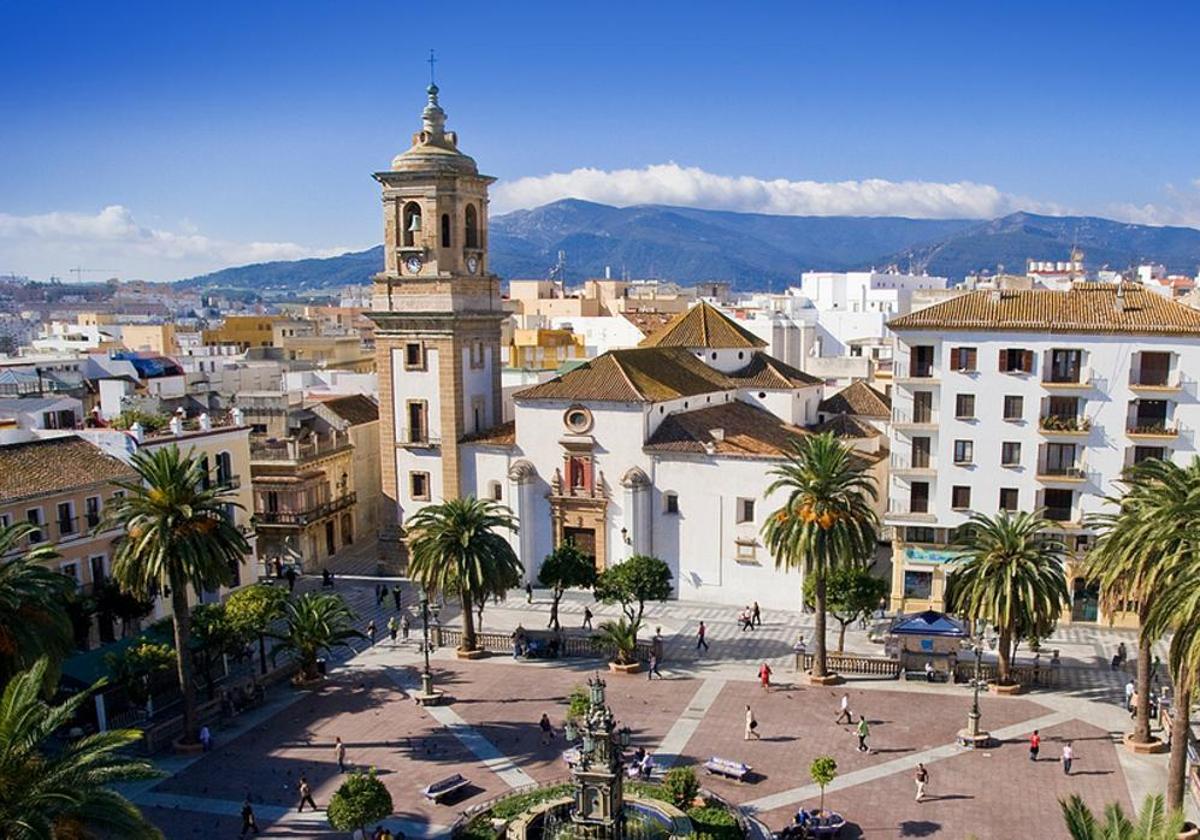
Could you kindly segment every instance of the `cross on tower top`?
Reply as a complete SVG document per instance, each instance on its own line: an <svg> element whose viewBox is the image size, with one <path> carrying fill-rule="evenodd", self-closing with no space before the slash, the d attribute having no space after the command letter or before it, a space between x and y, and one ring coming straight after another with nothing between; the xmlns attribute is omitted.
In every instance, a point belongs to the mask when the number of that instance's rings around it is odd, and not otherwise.
<svg viewBox="0 0 1200 840"><path fill-rule="evenodd" d="M437 61L435 54L435 50L431 48L429 52L429 57L427 60L430 66L430 84L435 86L435 65Z"/></svg>

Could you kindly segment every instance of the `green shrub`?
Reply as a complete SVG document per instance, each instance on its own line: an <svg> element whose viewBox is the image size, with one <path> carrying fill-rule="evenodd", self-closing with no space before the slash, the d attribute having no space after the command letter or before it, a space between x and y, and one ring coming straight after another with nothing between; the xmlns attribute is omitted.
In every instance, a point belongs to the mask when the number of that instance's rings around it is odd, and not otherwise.
<svg viewBox="0 0 1200 840"><path fill-rule="evenodd" d="M492 819L510 820L526 810L545 801L572 794L573 788L572 784L562 784L512 796L498 802L489 809L476 815L468 823L455 833L456 840L494 840L498 835L491 823Z"/></svg>
<svg viewBox="0 0 1200 840"><path fill-rule="evenodd" d="M335 792L328 803L327 816L331 825L337 830L348 831L364 827L369 823L383 819L391 814L394 808L391 796L382 782L377 779L373 769L367 774L355 771Z"/></svg>
<svg viewBox="0 0 1200 840"><path fill-rule="evenodd" d="M575 686L571 691L568 697L567 705L566 720L570 722L577 722L583 719L586 715L590 706L590 699L588 690L582 686Z"/></svg>
<svg viewBox="0 0 1200 840"><path fill-rule="evenodd" d="M706 805L693 807L687 810L688 817L691 819L697 840L742 840L743 836L741 828L734 814L726 806L710 800Z"/></svg>
<svg viewBox="0 0 1200 840"><path fill-rule="evenodd" d="M684 810L688 809L699 793L700 787L694 771L691 767L677 767L671 769L665 774L662 786L664 790L670 797L670 801L677 807Z"/></svg>

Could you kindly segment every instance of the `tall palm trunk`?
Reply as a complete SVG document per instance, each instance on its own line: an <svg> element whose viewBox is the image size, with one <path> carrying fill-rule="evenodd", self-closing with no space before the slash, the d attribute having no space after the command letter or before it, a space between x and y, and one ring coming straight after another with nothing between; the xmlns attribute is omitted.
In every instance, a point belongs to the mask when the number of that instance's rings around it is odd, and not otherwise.
<svg viewBox="0 0 1200 840"><path fill-rule="evenodd" d="M1011 664L1013 637L1013 628L1005 626L1000 632L998 648L998 660L997 683L1006 685L1011 683Z"/></svg>
<svg viewBox="0 0 1200 840"><path fill-rule="evenodd" d="M188 602L186 585L181 582L172 582L172 600L173 622L178 675L182 699L183 732L181 738L184 743L193 743L197 741L196 709L195 692L193 678L192 654L188 642L190 634L190 606Z"/></svg>
<svg viewBox="0 0 1200 840"><path fill-rule="evenodd" d="M462 623L463 627L461 645L461 650L472 651L477 648L477 643L473 609L473 599L469 590L464 586L460 586L460 599L462 606Z"/></svg>
<svg viewBox="0 0 1200 840"><path fill-rule="evenodd" d="M1166 801L1167 808L1171 811L1182 809L1186 787L1187 759L1188 743L1190 731L1190 714L1191 692L1190 687L1176 692L1172 709L1171 726L1171 747L1168 766L1168 775ZM1140 705L1149 706L1144 700Z"/></svg>
<svg viewBox="0 0 1200 840"><path fill-rule="evenodd" d="M815 616L813 677L827 677L826 624L826 581L823 569L815 572L816 576L815 585Z"/></svg>
<svg viewBox="0 0 1200 840"><path fill-rule="evenodd" d="M1139 635L1137 650L1137 661L1136 690L1138 701L1133 739L1135 743L1149 743L1151 738L1150 704L1148 700L1150 695L1152 647L1150 640Z"/></svg>

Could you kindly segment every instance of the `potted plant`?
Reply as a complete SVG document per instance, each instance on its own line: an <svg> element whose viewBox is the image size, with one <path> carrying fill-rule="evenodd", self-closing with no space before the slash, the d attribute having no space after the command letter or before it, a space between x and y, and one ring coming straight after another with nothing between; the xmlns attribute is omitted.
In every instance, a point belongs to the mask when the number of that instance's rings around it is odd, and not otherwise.
<svg viewBox="0 0 1200 840"><path fill-rule="evenodd" d="M621 673L637 673L641 667L636 658L636 626L622 618L616 621L607 621L601 624L596 639L603 648L609 651L613 658L609 663L610 671Z"/></svg>

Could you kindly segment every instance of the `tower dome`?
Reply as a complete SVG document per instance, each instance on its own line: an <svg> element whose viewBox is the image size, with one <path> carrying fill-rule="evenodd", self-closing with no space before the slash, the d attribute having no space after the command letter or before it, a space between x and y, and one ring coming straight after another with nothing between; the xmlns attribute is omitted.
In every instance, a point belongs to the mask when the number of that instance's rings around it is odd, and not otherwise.
<svg viewBox="0 0 1200 840"><path fill-rule="evenodd" d="M422 129L413 135L411 148L393 158L391 170L395 172L425 172L437 170L468 174L477 174L478 170L474 159L460 152L457 147L457 137L455 132L445 130L446 115L438 100L439 88L432 82L427 89L427 103L422 113Z"/></svg>

